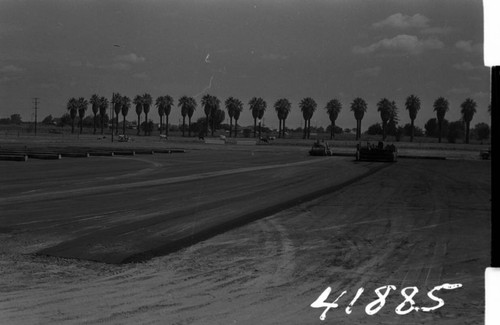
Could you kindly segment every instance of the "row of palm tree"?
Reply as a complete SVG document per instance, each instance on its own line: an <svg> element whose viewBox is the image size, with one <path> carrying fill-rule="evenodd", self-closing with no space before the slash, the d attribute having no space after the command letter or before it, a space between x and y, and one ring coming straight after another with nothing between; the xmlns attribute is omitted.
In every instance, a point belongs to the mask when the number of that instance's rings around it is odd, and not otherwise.
<svg viewBox="0 0 500 325"><path fill-rule="evenodd" d="M470 136L470 124L472 120L474 115L477 111L477 105L475 101L468 97L461 105L461 111L462 119L465 124L466 131L465 141L468 145ZM449 104L447 100L443 97L439 97L434 103L434 110L437 116L439 133L439 142L441 142L442 134L442 127L444 119L446 113L449 109Z"/></svg>
<svg viewBox="0 0 500 325"><path fill-rule="evenodd" d="M220 108L221 101L215 96L206 93L201 100L205 115L205 135L209 130L209 123L213 135L215 128L216 120L224 119L224 113ZM382 120L383 140L386 139L388 122L397 118L397 107L395 101L383 98L376 104ZM224 102L230 121L229 137L233 136L233 118L234 120L234 136L237 136L237 124L243 108L242 100L229 96ZM299 103L304 121L303 139L310 139L310 123L313 115L317 108L317 103L310 97L305 97ZM188 116L188 136L191 136L191 119L197 107L197 101L192 97L182 96L178 101L183 121L182 135L185 136L185 120ZM254 137L257 137L257 119L258 121L259 138L261 134L261 124L267 105L266 101L259 97L252 97L248 103L254 122ZM132 102L135 106L137 117L137 134L140 134L141 116L143 112L147 123L153 99L149 93L142 95L137 95ZM168 120L174 101L170 95L157 97L155 104L160 118L160 133L162 133L165 125L168 126ZM278 137L285 137L285 124L292 106L289 100L285 98L280 98L274 104L274 108L277 114L279 121ZM84 98L70 98L67 105L72 121L72 134L74 130L74 121L77 115L80 117L80 134L82 130L82 122L88 103ZM118 93L113 93L111 104L117 118L121 112L123 119L123 132L125 133L125 120L131 105L131 100L126 96L122 96ZM361 138L361 122L367 110L367 104L364 99L357 97L350 103L350 108L353 113L357 123L356 130L356 141ZM94 116L94 135L96 131L97 113L101 118L101 133L103 133L103 119L109 104L107 99L94 94L90 99ZM466 143L469 143L470 123L476 111L477 103L468 97L461 105L462 118L466 126ZM406 98L405 107L408 110L411 122L411 131L410 142L414 140L414 122L421 107L420 97L412 94ZM433 107L437 117L439 133L439 143L442 139L442 127L445 116L449 109L449 103L445 98L440 97L434 101ZM325 108L331 122L330 139L334 138L335 123L342 109L342 103L335 98L327 102ZM145 128L145 135L150 135L152 130ZM168 127L165 127L165 132L168 137ZM163 116L167 117L164 125L163 121Z"/></svg>
<svg viewBox="0 0 500 325"><path fill-rule="evenodd" d="M74 133L74 124L76 116L78 115L80 119L80 133L82 133L83 129L83 118L85 115L85 111L87 110L88 104L87 100L84 99L86 98L81 97L77 99L76 98L72 98L68 101L67 105L67 109L69 112L70 117L72 121L71 128L72 126L72 133Z"/></svg>

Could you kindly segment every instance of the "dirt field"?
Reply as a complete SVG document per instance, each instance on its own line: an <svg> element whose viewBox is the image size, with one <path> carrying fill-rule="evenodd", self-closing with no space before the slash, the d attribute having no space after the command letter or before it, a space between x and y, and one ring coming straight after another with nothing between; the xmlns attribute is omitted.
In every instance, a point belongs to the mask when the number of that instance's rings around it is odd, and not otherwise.
<svg viewBox="0 0 500 325"><path fill-rule="evenodd" d="M490 260L491 169L489 161L403 159L394 164L355 162L349 157L311 158L300 147L277 150L192 150L184 154L79 159L54 161L0 162L2 184L0 199L0 324L86 323L175 324L477 324L482 322L484 303L483 273ZM444 300L444 306L431 312L414 311L406 315L398 315L394 309L405 300L399 290L415 285L420 291L413 298L417 307L431 307L438 304L427 296L427 292L444 283L462 283L462 288L440 291L434 294ZM348 292L338 300L339 308L329 310L323 323L319 318L325 309L309 307L328 286L333 290L327 301L332 303L343 290ZM386 285L397 286L379 312L369 317L364 308L378 297L373 290ZM362 286L365 290L348 315L345 309ZM140 263L112 264L130 260L146 260ZM228 231L235 219L242 226Z"/></svg>

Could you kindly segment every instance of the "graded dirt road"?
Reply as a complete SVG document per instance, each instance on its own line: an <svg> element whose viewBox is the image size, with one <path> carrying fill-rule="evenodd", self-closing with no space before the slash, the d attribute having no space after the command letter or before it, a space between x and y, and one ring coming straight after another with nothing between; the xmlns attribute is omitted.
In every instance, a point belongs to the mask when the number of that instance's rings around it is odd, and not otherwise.
<svg viewBox="0 0 500 325"><path fill-rule="evenodd" d="M355 163L349 158L336 157L311 161L308 157L293 159L285 154L278 158L272 155L242 166L248 157L236 157L225 159L217 166L218 159L199 152L202 158L196 168L183 163L186 173L172 171L156 174L155 165L166 162L146 159L142 168L132 159L115 172L95 166L96 180L75 172L77 176L64 178L54 170L57 180L38 180L37 187L59 193L45 200L37 191L25 192L30 178L28 170L16 185L2 193L0 276L0 324L56 323L267 324L473 324L482 323L483 307L483 271L489 263L490 241L491 168L489 162L457 160L451 161L401 160L397 164ZM136 222L158 218L154 211L187 210L192 203L196 215L208 210L207 218L216 215L228 216L238 211L251 209L269 212L286 197L300 197L323 188L327 190L332 182L344 183L339 175L346 175L346 181L360 175L366 176L348 185L319 197L234 229L175 252L140 263L113 265L87 261L34 255L23 255L57 247L72 254L87 254L85 248L97 239L125 236L126 240L111 243L136 242L147 238L151 232L156 239L157 228L168 229L163 222L147 224L144 231ZM404 299L399 292L403 287L416 286L420 292L413 298L417 307L431 307L438 304L427 296L427 291L444 283L460 283L463 287L453 290L442 290L434 294L444 300L444 306L428 313L414 311L406 315L397 315L394 310ZM327 302L333 301L343 290L348 292L338 301L339 308L329 310L323 323L318 319L324 309L311 308L310 304L329 286L334 289ZM379 312L372 316L366 315L365 306L377 298L373 290L384 285L397 286ZM348 315L344 310L360 287L366 290ZM263 165L277 167L236 171L232 174L204 174ZM120 184L137 184L117 194L113 185ZM103 256L102 251L111 251L105 240L93 256ZM194 180L172 179L189 175L207 177ZM47 211L43 221L32 216L38 211ZM94 188L94 192L70 192L82 188ZM63 222L66 213L73 210L78 212ZM260 206L264 192L269 206ZM64 213L57 212L58 203L64 203ZM99 209L108 209L109 215L99 214ZM167 184L177 188L164 193ZM59 182L57 190L52 188L51 182ZM166 215L187 217L180 212ZM134 248L126 246L127 257ZM151 173L159 177L143 178ZM109 178L102 184L102 175Z"/></svg>
<svg viewBox="0 0 500 325"><path fill-rule="evenodd" d="M336 159L332 157L309 157L303 154L226 151L218 152L194 151L181 154L147 156L124 158L95 159L49 162L41 163L38 168L44 168L43 176L37 176L29 164L17 164L5 178L13 178L3 189L4 195L0 200L3 211L0 221L5 232L39 239L40 245L45 241L45 247L38 249L36 254L81 259L110 263L119 263L142 260L168 253L241 224L278 212L299 202L331 191L335 188L380 168L382 165L366 163L353 163L351 158ZM137 161L143 164L143 168L137 168ZM106 170L114 170L111 175L106 175Z"/></svg>

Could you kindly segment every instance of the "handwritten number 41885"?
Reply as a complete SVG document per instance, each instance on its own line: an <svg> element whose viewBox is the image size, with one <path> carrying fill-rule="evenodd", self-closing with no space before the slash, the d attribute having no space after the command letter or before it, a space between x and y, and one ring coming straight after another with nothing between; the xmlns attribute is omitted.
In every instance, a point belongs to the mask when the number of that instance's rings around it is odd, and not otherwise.
<svg viewBox="0 0 500 325"><path fill-rule="evenodd" d="M406 287L401 290L401 294L405 300L396 307L395 312L399 315L405 315L413 311L417 311L430 312L435 310L444 306L444 300L434 295L435 292L443 289L450 290L462 287L462 284L450 284L446 283L435 287L426 294L433 301L438 303L430 307L421 307L415 306L414 296L419 292L418 287ZM388 296L391 290L396 290L395 285L387 285L375 289L375 292L378 298L366 305L365 310L366 314L373 315L377 313L385 304ZM326 302L332 290L329 286L310 306L314 308L325 308L320 317L321 320L325 320L328 311L333 308L338 308L339 306L337 302L348 291L344 291L331 303ZM346 314L351 314L354 305L364 291L364 288L359 288L354 298L345 309Z"/></svg>

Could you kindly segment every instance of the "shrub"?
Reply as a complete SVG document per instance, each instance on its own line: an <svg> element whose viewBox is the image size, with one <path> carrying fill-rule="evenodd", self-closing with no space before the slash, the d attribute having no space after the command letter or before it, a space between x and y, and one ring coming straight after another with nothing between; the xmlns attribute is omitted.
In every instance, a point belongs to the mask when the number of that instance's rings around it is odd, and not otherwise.
<svg viewBox="0 0 500 325"><path fill-rule="evenodd" d="M465 133L464 130L464 125L463 121L457 121L449 123L448 128L447 138L449 143L455 143L457 139L461 139L463 138Z"/></svg>
<svg viewBox="0 0 500 325"><path fill-rule="evenodd" d="M425 130L425 135L428 137L439 137L439 130L437 120L436 118L430 118L424 126ZM445 135L448 133L448 128L449 122L445 119L444 118L442 125L442 134Z"/></svg>
<svg viewBox="0 0 500 325"><path fill-rule="evenodd" d="M490 135L490 128L488 124L484 123L480 123L476 124L473 130L474 133L476 138L481 141L484 140L488 139Z"/></svg>
<svg viewBox="0 0 500 325"><path fill-rule="evenodd" d="M383 133L382 127L380 123L376 123L368 127L367 131L364 133L371 135L382 135Z"/></svg>

